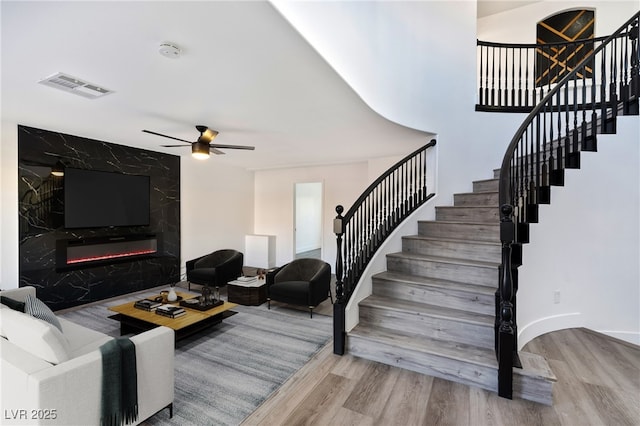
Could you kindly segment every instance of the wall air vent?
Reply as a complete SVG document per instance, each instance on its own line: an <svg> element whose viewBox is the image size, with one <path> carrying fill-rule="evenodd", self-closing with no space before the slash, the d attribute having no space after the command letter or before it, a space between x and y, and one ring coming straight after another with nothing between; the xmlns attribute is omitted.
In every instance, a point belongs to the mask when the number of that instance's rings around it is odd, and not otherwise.
<svg viewBox="0 0 640 426"><path fill-rule="evenodd" d="M113 91L100 86L63 73L57 73L39 81L38 83L51 87L57 88L86 98L93 99L98 98L113 92Z"/></svg>

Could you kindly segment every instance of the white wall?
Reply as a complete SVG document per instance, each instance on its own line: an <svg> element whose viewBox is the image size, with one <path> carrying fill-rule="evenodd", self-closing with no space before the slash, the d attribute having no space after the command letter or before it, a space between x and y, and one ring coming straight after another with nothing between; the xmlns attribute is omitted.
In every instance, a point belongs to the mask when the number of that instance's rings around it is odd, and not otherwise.
<svg viewBox="0 0 640 426"><path fill-rule="evenodd" d="M356 163L326 166L265 170L255 171L255 234L276 235L276 264L280 265L292 261L294 254L294 188L296 183L313 182L322 182L324 187L322 249L322 259L330 264L335 274L336 238L333 232L333 220L336 216L335 208L339 203L347 210L370 183L368 176L368 163Z"/></svg>
<svg viewBox="0 0 640 426"><path fill-rule="evenodd" d="M216 162L216 156L211 156L208 160L198 161L188 155L181 157L181 274L185 273L185 261L221 249L233 249L244 252L245 248L245 234L253 234L254 194L254 172Z"/></svg>
<svg viewBox="0 0 640 426"><path fill-rule="evenodd" d="M3 120L1 127L0 160L0 276L0 289L18 288L18 199L17 144L17 125Z"/></svg>
<svg viewBox="0 0 640 426"><path fill-rule="evenodd" d="M476 3L472 1L368 2L306 2L272 1L277 10L283 15L373 110L390 120L409 127L437 134L439 143L438 193L447 196L470 189L472 180L490 176L491 169L499 163L508 141L495 136L504 134L496 127L487 127L488 132L476 131L477 127L486 125L474 111L476 99ZM456 114L451 113L451 107L456 108ZM498 124L505 120L496 118Z"/></svg>

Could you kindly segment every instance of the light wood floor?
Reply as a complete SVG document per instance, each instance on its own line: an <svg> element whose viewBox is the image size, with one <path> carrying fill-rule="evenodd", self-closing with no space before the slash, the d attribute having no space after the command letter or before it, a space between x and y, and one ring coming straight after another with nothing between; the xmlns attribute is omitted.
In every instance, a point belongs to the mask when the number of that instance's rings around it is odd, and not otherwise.
<svg viewBox="0 0 640 426"><path fill-rule="evenodd" d="M256 425L403 425L576 425L640 425L640 347L633 345L584 329L570 329L550 333L535 339L526 345L524 350L545 355L558 379L554 392L554 405L550 407L520 400L509 401L489 392L353 357L333 355L331 344L321 350L311 361L243 422L243 426Z"/></svg>

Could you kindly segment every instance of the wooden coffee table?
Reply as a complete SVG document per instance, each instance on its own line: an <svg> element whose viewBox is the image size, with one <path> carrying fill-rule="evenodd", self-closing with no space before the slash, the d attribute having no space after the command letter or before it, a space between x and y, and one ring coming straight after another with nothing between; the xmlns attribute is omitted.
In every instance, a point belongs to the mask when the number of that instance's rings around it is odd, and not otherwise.
<svg viewBox="0 0 640 426"><path fill-rule="evenodd" d="M114 319L120 322L120 329L121 335L132 333L136 334L159 326L165 326L174 330L176 342L184 338L199 332L214 325L219 324L222 320L237 313L230 310L238 305L234 303L225 302L221 305L211 309L203 311L183 307L187 313L177 318L171 318L159 315L152 311L147 311L140 309L134 307L134 301L123 304L107 308L117 313L108 317ZM185 299L197 297L196 295L177 292L177 295ZM160 295L145 296L151 299ZM179 301L172 304L178 305Z"/></svg>

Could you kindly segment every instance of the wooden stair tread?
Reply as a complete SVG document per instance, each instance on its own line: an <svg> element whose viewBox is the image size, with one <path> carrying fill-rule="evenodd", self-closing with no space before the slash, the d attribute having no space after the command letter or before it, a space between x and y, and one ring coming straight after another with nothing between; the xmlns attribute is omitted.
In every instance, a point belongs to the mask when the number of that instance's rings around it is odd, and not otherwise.
<svg viewBox="0 0 640 426"><path fill-rule="evenodd" d="M498 210L498 206L475 205L474 205L465 205L461 206L436 206L436 208L441 209L494 209Z"/></svg>
<svg viewBox="0 0 640 426"><path fill-rule="evenodd" d="M500 223L498 222L494 223L484 222L462 221L458 221L436 220L419 220L418 222L440 223L445 224L449 224L460 225L462 224L467 225L490 226L492 226L499 227Z"/></svg>
<svg viewBox="0 0 640 426"><path fill-rule="evenodd" d="M497 194L500 192L498 191L473 191L471 192L456 193L453 195L479 195L483 194L488 195ZM496 180L494 179L489 179L492 180Z"/></svg>
<svg viewBox="0 0 640 426"><path fill-rule="evenodd" d="M373 278L377 278L385 280L396 281L400 281L427 286L466 292L483 294L493 296L496 290L486 286L480 285L448 280L401 273L396 272L384 271L373 276Z"/></svg>
<svg viewBox="0 0 640 426"><path fill-rule="evenodd" d="M459 322L472 323L477 325L493 327L495 320L493 315L481 314L452 308L427 304L423 303L370 295L358 303L360 307L369 307L402 312L424 316L447 319L452 319Z"/></svg>
<svg viewBox="0 0 640 426"><path fill-rule="evenodd" d="M544 357L540 355L522 351L519 351L518 354L522 364L522 369L514 368L514 372L521 376L527 376L533 378L556 382L557 378L551 369L548 363Z"/></svg>
<svg viewBox="0 0 640 426"><path fill-rule="evenodd" d="M493 268L497 268L500 263L466 259L461 259L420 254L412 252L398 252L387 254L387 257L403 258L407 259L429 261L459 265L480 267Z"/></svg>

